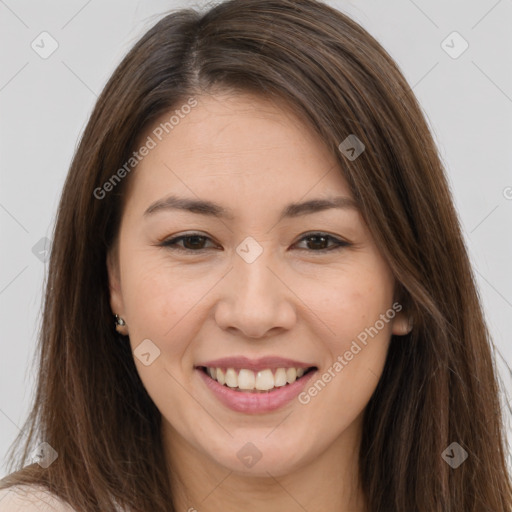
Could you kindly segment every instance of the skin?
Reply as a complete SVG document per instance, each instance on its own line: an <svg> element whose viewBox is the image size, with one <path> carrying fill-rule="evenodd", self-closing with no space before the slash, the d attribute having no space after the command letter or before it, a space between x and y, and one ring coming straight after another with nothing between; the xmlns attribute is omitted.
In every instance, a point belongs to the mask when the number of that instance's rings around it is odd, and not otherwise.
<svg viewBox="0 0 512 512"><path fill-rule="evenodd" d="M289 203L330 196L352 197L339 165L318 136L282 105L255 96L219 94L197 97L198 104L139 164L130 179L119 235L107 258L112 310L127 322L120 332L128 335L132 350L148 338L161 352L148 367L133 357L143 384L163 416L163 442L178 510L272 512L301 509L328 512L367 510L358 480L358 456L363 412L377 384L384 365L391 334L402 335L409 331L408 319L400 312L306 405L296 400L275 411L258 415L232 411L219 402L203 382L194 366L207 360L239 354L253 359L265 355L276 355L310 363L322 374L349 349L356 337L393 306L395 280L373 240L361 215L355 208L331 209L277 222L279 213ZM171 194L192 198L208 199L232 210L234 220L222 219L176 210L163 210L145 217L144 212L152 203ZM198 244L207 250L194 254L194 242L188 253L157 245L161 241L194 231L209 238ZM320 252L326 245L302 238L312 232L325 232L352 245L336 250ZM248 235L255 239L264 251L253 263L247 263L235 250ZM242 464L236 453L249 441L261 452L261 459L250 468Z"/></svg>

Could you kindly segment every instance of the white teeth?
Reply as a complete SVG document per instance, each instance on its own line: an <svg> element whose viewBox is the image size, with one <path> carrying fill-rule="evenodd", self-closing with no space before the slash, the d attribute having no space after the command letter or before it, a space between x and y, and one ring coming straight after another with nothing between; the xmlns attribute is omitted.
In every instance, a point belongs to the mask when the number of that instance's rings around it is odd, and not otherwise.
<svg viewBox="0 0 512 512"><path fill-rule="evenodd" d="M221 385L225 385L231 388L235 388L246 391L267 391L293 383L299 378L303 376L305 372L305 368L279 368L274 371L270 369L261 370L257 372L247 369L236 370L232 367L225 370L218 368L207 367L207 374L213 379L218 381Z"/></svg>
<svg viewBox="0 0 512 512"><path fill-rule="evenodd" d="M269 369L265 369L267 370L258 371L256 378L256 383L255 388L258 390L265 391L274 388L274 377L272 371Z"/></svg>
<svg viewBox="0 0 512 512"><path fill-rule="evenodd" d="M275 387L281 387L287 384L286 374L286 370L283 368L279 368L278 370L277 368L274 378L274 383Z"/></svg>
<svg viewBox="0 0 512 512"><path fill-rule="evenodd" d="M225 383L225 374L221 368L217 368L216 371L216 380L222 385L226 384Z"/></svg>
<svg viewBox="0 0 512 512"><path fill-rule="evenodd" d="M287 368L286 371L287 382L290 383L294 383L297 378L297 370L294 368Z"/></svg>
<svg viewBox="0 0 512 512"><path fill-rule="evenodd" d="M238 388L246 390L253 390L255 387L255 377L254 372L246 369L242 369L239 373L238 378Z"/></svg>
<svg viewBox="0 0 512 512"><path fill-rule="evenodd" d="M225 375L225 384L229 387L234 388L238 387L238 378L237 374L233 368L228 368Z"/></svg>

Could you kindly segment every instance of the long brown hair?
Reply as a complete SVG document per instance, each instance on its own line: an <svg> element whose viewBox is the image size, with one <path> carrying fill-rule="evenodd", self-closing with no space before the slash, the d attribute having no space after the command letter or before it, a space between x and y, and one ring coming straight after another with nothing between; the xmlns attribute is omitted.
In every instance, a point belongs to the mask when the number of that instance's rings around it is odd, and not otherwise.
<svg viewBox="0 0 512 512"><path fill-rule="evenodd" d="M105 257L117 234L129 175L100 200L93 194L131 157L138 137L159 117L187 102L187 98L214 91L249 92L286 102L318 133L336 158L375 240L392 269L401 292L401 302L414 320L414 330L406 337L392 337L382 378L366 409L360 453L360 477L371 512L511 512L512 490L506 460L506 445L493 352L459 224L437 149L417 100L392 58L363 28L337 10L315 0L231 0L202 13L187 9L168 14L144 35L118 66L99 98L82 137L65 182L54 231L38 353L40 368L34 405L24 429L28 439L10 468L19 470L4 479L3 486L26 483L42 484L80 510L114 511L114 500L137 511L172 511L172 491L160 435L161 416L139 379L129 346L121 342L113 327ZM26 462L35 445L47 441L59 456L47 469ZM365 145L365 150L356 160L348 160L337 147L351 133ZM469 454L467 460L454 470L440 455L455 441ZM23 433L12 447L21 445Z"/></svg>

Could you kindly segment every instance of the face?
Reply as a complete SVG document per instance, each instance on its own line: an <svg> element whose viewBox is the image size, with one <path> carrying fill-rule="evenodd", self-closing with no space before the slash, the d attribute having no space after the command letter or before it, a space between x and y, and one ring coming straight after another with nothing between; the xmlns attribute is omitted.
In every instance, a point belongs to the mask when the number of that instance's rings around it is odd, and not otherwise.
<svg viewBox="0 0 512 512"><path fill-rule="evenodd" d="M197 103L160 141L154 130L143 135L143 143L149 135L156 144L126 179L131 179L116 247L108 256L112 311L124 318L137 369L147 391L162 414L165 443L177 452L189 453L206 464L221 466L236 473L258 475L284 475L322 457L329 450L352 444L360 430L362 414L381 376L391 334L406 334L407 322L394 301L394 279L359 213L337 162L317 136L282 106L250 95L197 97ZM335 207L293 206L314 200L339 201ZM214 203L187 211L184 200ZM170 119L167 114L153 126Z"/></svg>

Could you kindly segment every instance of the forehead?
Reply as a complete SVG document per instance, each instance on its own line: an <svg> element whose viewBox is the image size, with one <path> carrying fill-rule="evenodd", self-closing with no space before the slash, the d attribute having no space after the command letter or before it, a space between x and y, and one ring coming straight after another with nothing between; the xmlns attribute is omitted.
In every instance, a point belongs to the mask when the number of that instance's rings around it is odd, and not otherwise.
<svg viewBox="0 0 512 512"><path fill-rule="evenodd" d="M295 115L285 104L248 94L222 95L196 96L196 107L181 109L179 105L159 118L139 139L139 146L151 140L153 147L137 166L132 176L132 193L148 202L171 192L181 191L203 197L212 197L216 192L225 198L230 191L240 200L255 199L264 195L268 201L276 200L276 196L296 200L310 193L339 193L350 194L336 159L315 131Z"/></svg>

